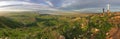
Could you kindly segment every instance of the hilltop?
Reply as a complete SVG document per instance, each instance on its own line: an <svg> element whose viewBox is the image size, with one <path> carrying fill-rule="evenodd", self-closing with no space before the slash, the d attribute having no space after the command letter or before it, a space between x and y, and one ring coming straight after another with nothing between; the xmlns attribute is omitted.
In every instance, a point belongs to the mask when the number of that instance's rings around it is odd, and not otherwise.
<svg viewBox="0 0 120 39"><path fill-rule="evenodd" d="M84 39L108 39L112 38L115 39L119 39L120 33L119 28L120 24L119 26L120 22L119 23L120 18L120 14L119 12L115 12L111 13L111 15L99 13L81 13L73 14L73 13L70 15L66 13L66 15L62 15L48 14L40 14L36 12L18 12L20 13L16 12L10 12L12 13L7 13L3 16L0 16L0 30L1 30L0 34L0 38L7 38L16 39L14 38L21 39L27 39L31 38L30 39L34 38L39 39L79 39L77 38ZM9 15L6 15L7 14ZM114 34L115 33L117 34Z"/></svg>

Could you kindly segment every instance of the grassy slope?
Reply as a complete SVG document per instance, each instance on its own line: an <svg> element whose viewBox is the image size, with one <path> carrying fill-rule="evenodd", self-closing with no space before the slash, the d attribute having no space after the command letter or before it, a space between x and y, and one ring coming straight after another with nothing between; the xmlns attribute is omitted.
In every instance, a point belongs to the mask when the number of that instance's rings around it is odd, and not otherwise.
<svg viewBox="0 0 120 39"><path fill-rule="evenodd" d="M88 38L105 39L106 35L105 35L111 27L111 25L108 21L109 16L103 15L102 17L98 14L99 15L95 14L80 14L68 15L70 14L66 15L55 15L41 14L35 13L21 12L23 13L19 12L21 13L15 13L8 15L4 16L6 17L1 17L1 19L5 18L7 18L3 20L6 21L6 24L4 22L2 22L2 19L0 22L8 27L12 26L16 26L13 24L17 23L19 28L10 28L10 29L8 28L4 29L6 28L2 28L0 33L0 37L4 38L5 37L14 38L12 39L16 38L20 38L18 39L23 38L21 39L26 38L34 38L38 39L41 38L46 39L44 38L52 39L56 39L60 37L61 36L65 37L66 39L79 38L83 39ZM97 29L100 31L98 32L97 32L93 29ZM22 24L24 25L19 25L19 23ZM94 16L89 16L89 15L93 15ZM10 23L7 23L8 22L10 21ZM90 35L94 34L93 35L93 36ZM6 25L9 24L11 25ZM101 27L98 26L103 26ZM78 36L80 35L81 37ZM15 23L12 23L13 22ZM102 22L104 23L101 23ZM91 24L93 25L90 25ZM91 32L88 32L89 31Z"/></svg>

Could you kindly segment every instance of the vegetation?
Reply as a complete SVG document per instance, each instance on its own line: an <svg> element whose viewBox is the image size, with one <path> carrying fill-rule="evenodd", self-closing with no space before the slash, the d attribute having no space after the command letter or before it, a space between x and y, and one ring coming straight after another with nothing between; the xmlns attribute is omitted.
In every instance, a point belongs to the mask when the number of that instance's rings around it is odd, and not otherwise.
<svg viewBox="0 0 120 39"><path fill-rule="evenodd" d="M99 14L87 16L82 17L78 15L77 16L73 16L72 14L72 16L56 15L39 14L19 14L21 15L17 14L19 15L12 15L8 16L4 17L6 16L1 16L0 19L0 38L1 38L5 39L3 38L18 39L65 39L63 38L68 39L93 39L91 38L98 39L106 39L106 35L107 37L106 33L110 31L109 30L115 25L111 24L108 20L112 17L111 16L105 15L97 15Z"/></svg>

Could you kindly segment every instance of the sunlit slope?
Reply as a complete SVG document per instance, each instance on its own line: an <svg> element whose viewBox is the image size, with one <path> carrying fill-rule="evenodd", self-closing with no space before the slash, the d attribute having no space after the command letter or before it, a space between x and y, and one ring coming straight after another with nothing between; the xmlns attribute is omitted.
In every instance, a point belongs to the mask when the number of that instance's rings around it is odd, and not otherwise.
<svg viewBox="0 0 120 39"><path fill-rule="evenodd" d="M34 38L38 39L43 38L51 39L64 38L69 39L78 38L82 39L83 38L90 39L88 38L93 39L93 38L98 39L106 39L107 37L108 35L108 37L111 36L112 32L117 32L115 31L110 32L112 28L117 27L113 30L119 29L119 14L120 16L119 12L115 13L114 12L110 14L112 15L106 13L104 14L84 14L84 15L80 13L81 14L65 15L60 15L46 14L42 14L35 12L37 13L33 12L35 13L31 12L21 12L17 13L9 14L10 15L0 17L0 27L1 25L0 31L1 29L0 36L2 38L7 37L12 39L13 37L13 39L16 38L20 38L24 37L27 38L31 38L35 39ZM114 35L113 36L120 37L118 36L116 34ZM118 34L120 33L118 32L116 33Z"/></svg>

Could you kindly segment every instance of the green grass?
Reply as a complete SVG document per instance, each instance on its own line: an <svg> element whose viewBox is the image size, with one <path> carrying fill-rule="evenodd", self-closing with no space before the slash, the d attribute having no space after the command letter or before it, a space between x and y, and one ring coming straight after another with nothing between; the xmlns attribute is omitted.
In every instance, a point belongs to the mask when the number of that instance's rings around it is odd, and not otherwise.
<svg viewBox="0 0 120 39"><path fill-rule="evenodd" d="M5 38L7 37L13 39L42 39L40 38L45 39L57 39L61 36L65 37L67 39L72 39L76 38L79 39L77 38L84 39L89 39L93 36L90 35L94 34L95 37L93 38L100 39L105 39L106 35L106 33L110 30L113 25L109 22L108 23L109 16L104 15L102 18L100 15L93 14L95 15L91 16L87 16L73 15L65 16L67 15L52 15L32 13L27 13L23 14L17 13L19 14L14 14L7 16L3 17L5 16L0 17L0 38ZM98 29L100 30L98 31L97 32L93 30L93 28ZM76 19L79 18L81 19ZM75 19L77 20L74 20Z"/></svg>

